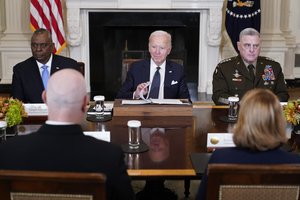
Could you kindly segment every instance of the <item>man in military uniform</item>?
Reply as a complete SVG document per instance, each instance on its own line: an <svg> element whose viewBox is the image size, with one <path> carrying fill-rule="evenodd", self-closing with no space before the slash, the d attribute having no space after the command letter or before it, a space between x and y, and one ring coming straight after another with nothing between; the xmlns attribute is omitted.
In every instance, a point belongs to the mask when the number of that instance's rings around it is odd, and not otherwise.
<svg viewBox="0 0 300 200"><path fill-rule="evenodd" d="M224 104L228 104L228 96L236 96L241 99L248 90L255 88L264 88L269 89L277 95L280 101L287 101L289 97L281 67L279 63L269 58L265 57L259 56L260 50L260 35L254 28L247 28L240 32L239 41L237 44L239 52L238 56L223 60L216 67L213 77L213 92L212 99L216 105Z"/></svg>

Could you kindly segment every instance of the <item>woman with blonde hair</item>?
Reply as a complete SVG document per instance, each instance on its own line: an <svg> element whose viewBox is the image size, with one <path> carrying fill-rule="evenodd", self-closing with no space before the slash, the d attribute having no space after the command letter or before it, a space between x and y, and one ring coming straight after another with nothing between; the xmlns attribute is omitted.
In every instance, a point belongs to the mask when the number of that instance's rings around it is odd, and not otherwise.
<svg viewBox="0 0 300 200"><path fill-rule="evenodd" d="M285 130L286 124L278 97L269 90L265 89L254 89L247 92L240 103L240 108L237 123L233 130L233 140L236 146L231 148L224 148L214 151L208 163L224 163L247 164L267 164L300 163L300 156L286 151L280 148L282 144L286 143L287 139ZM202 179L197 195L197 199L206 199L206 194L207 174L205 173Z"/></svg>

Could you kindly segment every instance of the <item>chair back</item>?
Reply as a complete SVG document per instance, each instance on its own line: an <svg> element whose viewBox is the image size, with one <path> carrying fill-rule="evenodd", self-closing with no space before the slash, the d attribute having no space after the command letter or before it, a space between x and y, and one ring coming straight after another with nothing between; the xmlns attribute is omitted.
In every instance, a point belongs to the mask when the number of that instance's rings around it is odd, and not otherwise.
<svg viewBox="0 0 300 200"><path fill-rule="evenodd" d="M65 172L57 172L35 171L11 170L0 170L0 194L1 200L42 200L104 200L106 195L105 188L105 182L106 178L104 174L98 173Z"/></svg>
<svg viewBox="0 0 300 200"><path fill-rule="evenodd" d="M254 200L294 200L299 200L300 178L300 164L278 164L270 165L228 164L209 164L208 169L207 200Z"/></svg>
<svg viewBox="0 0 300 200"><path fill-rule="evenodd" d="M77 62L77 65L79 69L79 73L80 71L84 77L85 75L85 63L83 62Z"/></svg>

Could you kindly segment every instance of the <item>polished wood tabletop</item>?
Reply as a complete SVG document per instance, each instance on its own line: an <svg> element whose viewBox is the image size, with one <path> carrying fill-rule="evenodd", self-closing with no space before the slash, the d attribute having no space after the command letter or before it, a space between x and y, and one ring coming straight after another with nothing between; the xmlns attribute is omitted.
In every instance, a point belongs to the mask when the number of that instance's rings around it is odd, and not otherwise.
<svg viewBox="0 0 300 200"><path fill-rule="evenodd" d="M193 105L193 116L173 116L169 117L159 116L142 116L138 117L130 116L125 117L117 116L106 122L91 122L83 119L82 125L83 131L101 131L110 131L110 137L111 143L122 145L128 144L128 129L127 124L128 120L140 120L142 125L141 131L143 141L149 146L149 150L145 152L132 154L125 153L125 157L128 167L128 171L129 175L138 177L149 176L181 177L196 176L192 163L190 159L190 154L196 152L207 152L206 144L207 137L207 133L214 133L229 132L233 125L222 121L218 118L227 115L227 107L222 106L200 105ZM41 124L47 118L43 117L31 117L25 119L23 127L24 129L28 128L29 124ZM151 133L156 128L162 132Z"/></svg>

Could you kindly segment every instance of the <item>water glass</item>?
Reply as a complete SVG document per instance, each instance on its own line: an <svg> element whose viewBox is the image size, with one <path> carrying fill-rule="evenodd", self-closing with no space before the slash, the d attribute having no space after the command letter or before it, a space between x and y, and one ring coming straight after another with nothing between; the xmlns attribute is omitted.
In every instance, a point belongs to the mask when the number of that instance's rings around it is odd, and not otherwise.
<svg viewBox="0 0 300 200"><path fill-rule="evenodd" d="M228 100L229 105L228 114L228 119L231 120L235 120L237 119L238 111L239 97L229 97Z"/></svg>
<svg viewBox="0 0 300 200"><path fill-rule="evenodd" d="M140 144L141 136L141 122L137 120L131 120L126 124L128 125L129 139L129 148L132 149L138 149Z"/></svg>
<svg viewBox="0 0 300 200"><path fill-rule="evenodd" d="M7 122L5 121L0 121L0 137L2 140L6 140L6 134Z"/></svg>
<svg viewBox="0 0 300 200"><path fill-rule="evenodd" d="M105 97L101 95L97 95L99 96L94 96L95 105L96 117L97 118L99 118L103 117L104 113L104 109L105 107L104 103Z"/></svg>

